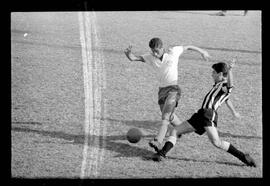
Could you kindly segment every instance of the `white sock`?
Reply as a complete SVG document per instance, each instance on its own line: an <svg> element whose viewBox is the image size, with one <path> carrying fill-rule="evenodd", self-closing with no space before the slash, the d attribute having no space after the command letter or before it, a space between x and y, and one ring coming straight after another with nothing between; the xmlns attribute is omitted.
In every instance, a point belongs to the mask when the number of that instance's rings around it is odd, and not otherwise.
<svg viewBox="0 0 270 186"><path fill-rule="evenodd" d="M175 146L177 138L174 136L169 136L167 141L169 141Z"/></svg>
<svg viewBox="0 0 270 186"><path fill-rule="evenodd" d="M225 141L221 141L221 148L226 151L228 151L230 144L230 143Z"/></svg>

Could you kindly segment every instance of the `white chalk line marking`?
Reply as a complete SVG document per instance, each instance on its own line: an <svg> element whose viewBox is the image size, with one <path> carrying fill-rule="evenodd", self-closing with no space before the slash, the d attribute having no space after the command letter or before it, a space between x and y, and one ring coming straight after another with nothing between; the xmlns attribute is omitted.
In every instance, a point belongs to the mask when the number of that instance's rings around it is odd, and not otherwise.
<svg viewBox="0 0 270 186"><path fill-rule="evenodd" d="M80 38L82 49L82 55L84 80L85 102L85 137L83 153L83 157L81 169L81 178L90 177L97 177L99 168L103 159L104 153L104 147L106 144L105 138L106 126L101 126L100 120L102 116L102 111L101 107L106 103L101 100L102 92L101 92L106 86L106 78L104 62L103 56L100 52L96 54L92 49L92 42L96 46L100 46L97 29L96 16L94 12L89 13L86 12L78 14L80 27ZM103 116L105 113L105 107L103 107ZM91 144L91 148L89 148L89 141ZM93 34L93 38L92 39L91 34Z"/></svg>
<svg viewBox="0 0 270 186"><path fill-rule="evenodd" d="M90 53L87 51L91 50L91 42L90 40L90 45L86 42L87 36L89 41L90 38L86 34L85 31L85 27L84 14L87 14L85 13L80 13L82 12L78 13L80 30L80 40L82 48L82 54L83 70L84 82L85 102L85 121L84 125L85 129L85 138L83 152L83 157L81 169L81 173L80 177L83 178L85 177L85 170L87 162L88 144L90 129L90 124L93 123L93 102L92 81L92 65L91 63L92 59L92 55L90 51Z"/></svg>
<svg viewBox="0 0 270 186"><path fill-rule="evenodd" d="M88 137L90 136L91 148L89 154L87 158L89 158L89 162L87 163L88 167L86 167L88 171L88 177L97 176L97 162L99 143L98 137L99 137L97 130L99 127L97 122L96 124L95 116L97 108L96 104L97 96L95 89L92 92L94 98L93 113L94 117L92 118L93 120L90 124L90 133ZM87 51L90 56L91 52L93 54L92 48L92 42L94 38L90 37L93 31L91 30L96 26L90 21L94 21L93 20L92 12L85 16L85 21L86 25L85 29L88 42L87 41L87 46L89 46ZM94 89L96 82L95 78L97 77L95 63L94 55L93 55L92 56L92 61L94 64L92 68L92 73L93 77L92 81Z"/></svg>
<svg viewBox="0 0 270 186"><path fill-rule="evenodd" d="M96 131L95 132L98 136L99 137L95 139L99 141L99 148L97 153L95 157L96 166L95 168L97 174L100 166L101 167L102 162L104 154L105 142L106 144L105 136L106 126L104 122L102 126L100 121L102 117L102 89L105 88L105 84L106 80L104 71L105 69L103 56L101 51L94 51L94 60L93 60L95 68L96 76L94 85L95 89L94 93L95 97L95 126ZM93 43L95 48L101 48L100 46L100 42L97 28L98 28L97 20L95 12L93 12L92 16L93 34L94 38L93 39L94 43ZM103 107L103 111L105 111L105 107ZM99 175L94 175L97 176Z"/></svg>

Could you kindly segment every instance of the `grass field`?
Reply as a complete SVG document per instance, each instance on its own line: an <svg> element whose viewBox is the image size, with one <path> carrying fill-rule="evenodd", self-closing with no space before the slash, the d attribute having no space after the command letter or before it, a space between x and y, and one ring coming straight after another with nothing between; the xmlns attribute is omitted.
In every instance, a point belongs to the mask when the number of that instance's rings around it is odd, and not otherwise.
<svg viewBox="0 0 270 186"><path fill-rule="evenodd" d="M259 178L263 177L262 148L262 64L261 41L261 11L249 11L245 17L242 11L229 11L227 16L221 17L212 15L218 11L158 11L122 12L94 12L81 14L77 12L61 12L11 13L11 22L12 122L11 170L13 178L95 178L99 179L144 178L239 178ZM211 144L206 135L200 136L194 133L184 135L165 161L157 163L146 158L153 154L153 150L148 147L148 140L155 136L159 127L160 113L157 101L158 82L151 70L146 64L129 62L122 51L131 43L135 54L142 54L148 52L148 42L153 37L161 37L165 45L194 45L206 49L215 61L226 61L236 56L239 60L234 72L235 87L231 99L243 118L235 120L225 105L220 108L218 127L221 138L230 142L239 149L251 154L259 165L255 168L248 167L229 154L217 149ZM179 83L183 93L176 114L183 120L188 119L201 105L203 97L213 84L211 76L211 62L205 62L198 53L188 52L179 57ZM87 105L84 70L84 49L82 40L88 43L86 54L90 67L91 78L90 105ZM141 128L146 135L138 144L130 144L125 137L127 130L133 127ZM86 133L86 108L91 110L89 133Z"/></svg>

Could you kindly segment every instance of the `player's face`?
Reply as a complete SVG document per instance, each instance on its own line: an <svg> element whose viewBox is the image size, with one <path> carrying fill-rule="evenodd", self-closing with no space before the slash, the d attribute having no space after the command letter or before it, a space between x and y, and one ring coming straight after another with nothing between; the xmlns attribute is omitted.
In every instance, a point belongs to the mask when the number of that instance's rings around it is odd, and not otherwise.
<svg viewBox="0 0 270 186"><path fill-rule="evenodd" d="M164 51L163 47L159 47L161 48L155 48L151 49L153 53L154 56L158 58L159 58L163 55Z"/></svg>
<svg viewBox="0 0 270 186"><path fill-rule="evenodd" d="M215 82L219 82L223 80L223 77L222 72L218 73L214 70L212 72L212 77L214 81Z"/></svg>

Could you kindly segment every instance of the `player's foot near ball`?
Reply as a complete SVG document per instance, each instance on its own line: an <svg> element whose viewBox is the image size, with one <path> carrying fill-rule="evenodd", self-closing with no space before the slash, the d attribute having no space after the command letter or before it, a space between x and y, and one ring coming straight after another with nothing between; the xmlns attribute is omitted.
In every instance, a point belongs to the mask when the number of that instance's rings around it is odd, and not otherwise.
<svg viewBox="0 0 270 186"><path fill-rule="evenodd" d="M244 162L247 166L256 167L256 164L254 160L249 154L245 154L244 158L240 161Z"/></svg>
<svg viewBox="0 0 270 186"><path fill-rule="evenodd" d="M163 160L163 159L167 157L165 156L164 156L160 153L158 152L154 154L152 158L153 161L159 162Z"/></svg>
<svg viewBox="0 0 270 186"><path fill-rule="evenodd" d="M150 140L148 144L149 144L149 146L155 150L157 152L159 152L159 147L160 143L155 139L151 140Z"/></svg>

